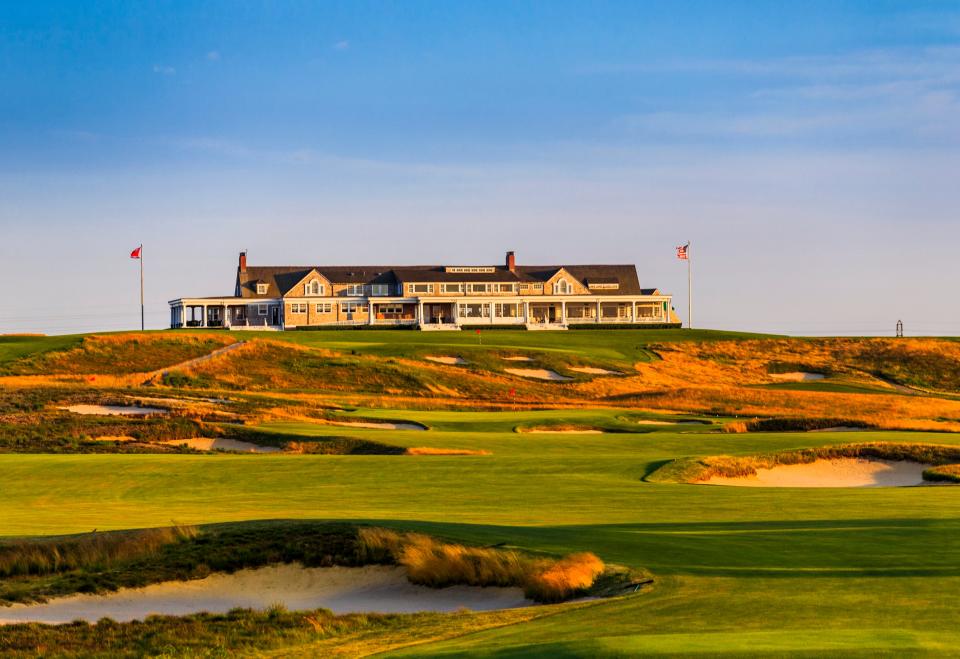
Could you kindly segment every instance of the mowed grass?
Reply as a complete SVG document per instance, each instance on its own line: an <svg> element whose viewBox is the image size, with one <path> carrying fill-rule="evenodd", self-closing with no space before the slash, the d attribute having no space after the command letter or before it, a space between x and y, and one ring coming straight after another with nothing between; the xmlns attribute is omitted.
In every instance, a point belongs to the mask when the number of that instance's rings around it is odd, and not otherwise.
<svg viewBox="0 0 960 659"><path fill-rule="evenodd" d="M643 478L666 460L686 456L723 454L738 455L857 441L960 443L960 436L929 433L767 433L729 435L663 430L640 434L566 435L522 435L508 429L530 419L511 413L486 413L408 412L392 411L388 416L422 421L433 428L425 433L350 429L350 433L401 445L461 447L489 451L484 456L334 456L0 455L3 535L46 535L104 529L276 518L347 519L429 534L474 545L497 544L557 555L590 551L607 562L652 570L658 579L652 592L404 650L419 654L595 656L640 653L825 654L894 655L953 652L960 643L960 602L952 594L960 591L960 489L949 487L865 489L758 489L646 483Z"/></svg>

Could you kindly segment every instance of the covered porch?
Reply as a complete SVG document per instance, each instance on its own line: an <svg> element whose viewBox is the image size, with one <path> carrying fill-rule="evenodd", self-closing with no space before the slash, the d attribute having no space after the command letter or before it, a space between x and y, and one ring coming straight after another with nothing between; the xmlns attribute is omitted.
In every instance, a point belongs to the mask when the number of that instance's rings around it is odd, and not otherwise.
<svg viewBox="0 0 960 659"><path fill-rule="evenodd" d="M171 329L186 328L256 328L273 329L280 328L282 321L279 303L271 302L249 305L237 298L183 298L170 301L170 325Z"/></svg>

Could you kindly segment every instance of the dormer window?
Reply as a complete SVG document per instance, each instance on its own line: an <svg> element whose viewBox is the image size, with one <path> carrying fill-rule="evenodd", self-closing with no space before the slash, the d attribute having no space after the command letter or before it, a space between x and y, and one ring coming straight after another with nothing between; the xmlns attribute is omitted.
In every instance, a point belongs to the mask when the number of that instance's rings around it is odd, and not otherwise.
<svg viewBox="0 0 960 659"><path fill-rule="evenodd" d="M320 296L325 295L325 286L317 280L313 280L304 285L304 294L308 296Z"/></svg>
<svg viewBox="0 0 960 659"><path fill-rule="evenodd" d="M268 284L261 282L256 283L256 290L258 295L266 295L268 291Z"/></svg>
<svg viewBox="0 0 960 659"><path fill-rule="evenodd" d="M555 283L554 288L554 293L560 295L566 295L572 293L572 287L568 281L562 278Z"/></svg>

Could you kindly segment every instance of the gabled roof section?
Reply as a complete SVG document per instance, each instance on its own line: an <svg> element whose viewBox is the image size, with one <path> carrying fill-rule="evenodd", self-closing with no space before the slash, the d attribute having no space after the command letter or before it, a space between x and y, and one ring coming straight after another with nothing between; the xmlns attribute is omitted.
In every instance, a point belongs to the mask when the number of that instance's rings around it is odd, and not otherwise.
<svg viewBox="0 0 960 659"><path fill-rule="evenodd" d="M442 265L405 266L248 266L244 272L238 272L237 291L239 296L245 298L281 298L314 271L332 284L373 284L467 282L483 283L547 282L563 269L587 289L590 282L611 284L616 283L617 287L591 289L590 293L596 295L639 295L658 294L657 289L641 289L635 266L631 265L517 265L512 272L504 266L492 266L492 272L460 273L446 271ZM268 284L267 293L259 296L255 290L257 280Z"/></svg>

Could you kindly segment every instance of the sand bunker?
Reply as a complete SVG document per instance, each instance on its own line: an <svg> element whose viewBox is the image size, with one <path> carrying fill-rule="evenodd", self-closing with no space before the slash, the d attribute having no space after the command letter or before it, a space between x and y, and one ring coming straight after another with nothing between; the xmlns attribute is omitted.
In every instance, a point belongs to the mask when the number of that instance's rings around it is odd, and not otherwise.
<svg viewBox="0 0 960 659"><path fill-rule="evenodd" d="M534 360L530 357L524 356L510 356L506 357L503 357L504 360L518 362L529 362Z"/></svg>
<svg viewBox="0 0 960 659"><path fill-rule="evenodd" d="M283 449L277 447L265 446L238 440L222 438L193 438L189 439L167 440L165 444L177 446L184 445L196 450L207 451L249 452L258 453L272 453L279 452Z"/></svg>
<svg viewBox="0 0 960 659"><path fill-rule="evenodd" d="M101 405L78 404L59 408L65 410L75 413L85 415L143 415L166 414L169 410L161 408L137 406Z"/></svg>
<svg viewBox="0 0 960 659"><path fill-rule="evenodd" d="M521 429L517 431L519 432L527 434L603 434L604 431L597 429L555 429L557 430L546 428L535 428L531 429Z"/></svg>
<svg viewBox="0 0 960 659"><path fill-rule="evenodd" d="M702 482L706 484L751 487L848 488L913 486L924 484L922 473L932 465L913 462L880 460L856 458L840 458L842 459L820 460L811 463L779 466L768 469L758 469L755 475L740 477L715 476Z"/></svg>
<svg viewBox="0 0 960 659"><path fill-rule="evenodd" d="M800 372L789 372L787 373L769 374L769 377L775 380L789 382L806 382L822 380L826 377L825 375L820 373Z"/></svg>
<svg viewBox="0 0 960 659"><path fill-rule="evenodd" d="M559 381L570 381L572 378L564 376L554 371L546 369L513 369L509 368L504 371L514 375L544 380Z"/></svg>
<svg viewBox="0 0 960 659"><path fill-rule="evenodd" d="M423 611L450 612L464 607L474 610L492 610L533 605L518 588L456 586L438 589L411 584L406 578L405 568L387 566L306 568L296 565L276 565L257 569L244 569L231 574L216 573L204 579L182 582L167 582L101 595L80 594L53 599L45 604L0 606L0 625L21 622L66 623L79 619L94 622L106 616L120 623L143 618L151 614L180 615L202 612L223 613L237 607L259 609L281 604L292 610L327 608L336 613L364 612L403 613Z"/></svg>
<svg viewBox="0 0 960 659"><path fill-rule="evenodd" d="M408 447L405 452L406 455L451 456L465 456L490 455L490 451L482 450L433 447Z"/></svg>
<svg viewBox="0 0 960 659"><path fill-rule="evenodd" d="M376 429L399 430L410 430L423 431L427 428L416 423L388 422L357 422L335 421L326 421L329 425Z"/></svg>
<svg viewBox="0 0 960 659"><path fill-rule="evenodd" d="M595 367L569 367L571 371L587 374L602 375L622 375L623 373L619 371L611 370Z"/></svg>
<svg viewBox="0 0 960 659"><path fill-rule="evenodd" d="M461 365L469 363L462 358L457 356L424 356L425 359L434 362L449 365Z"/></svg>

